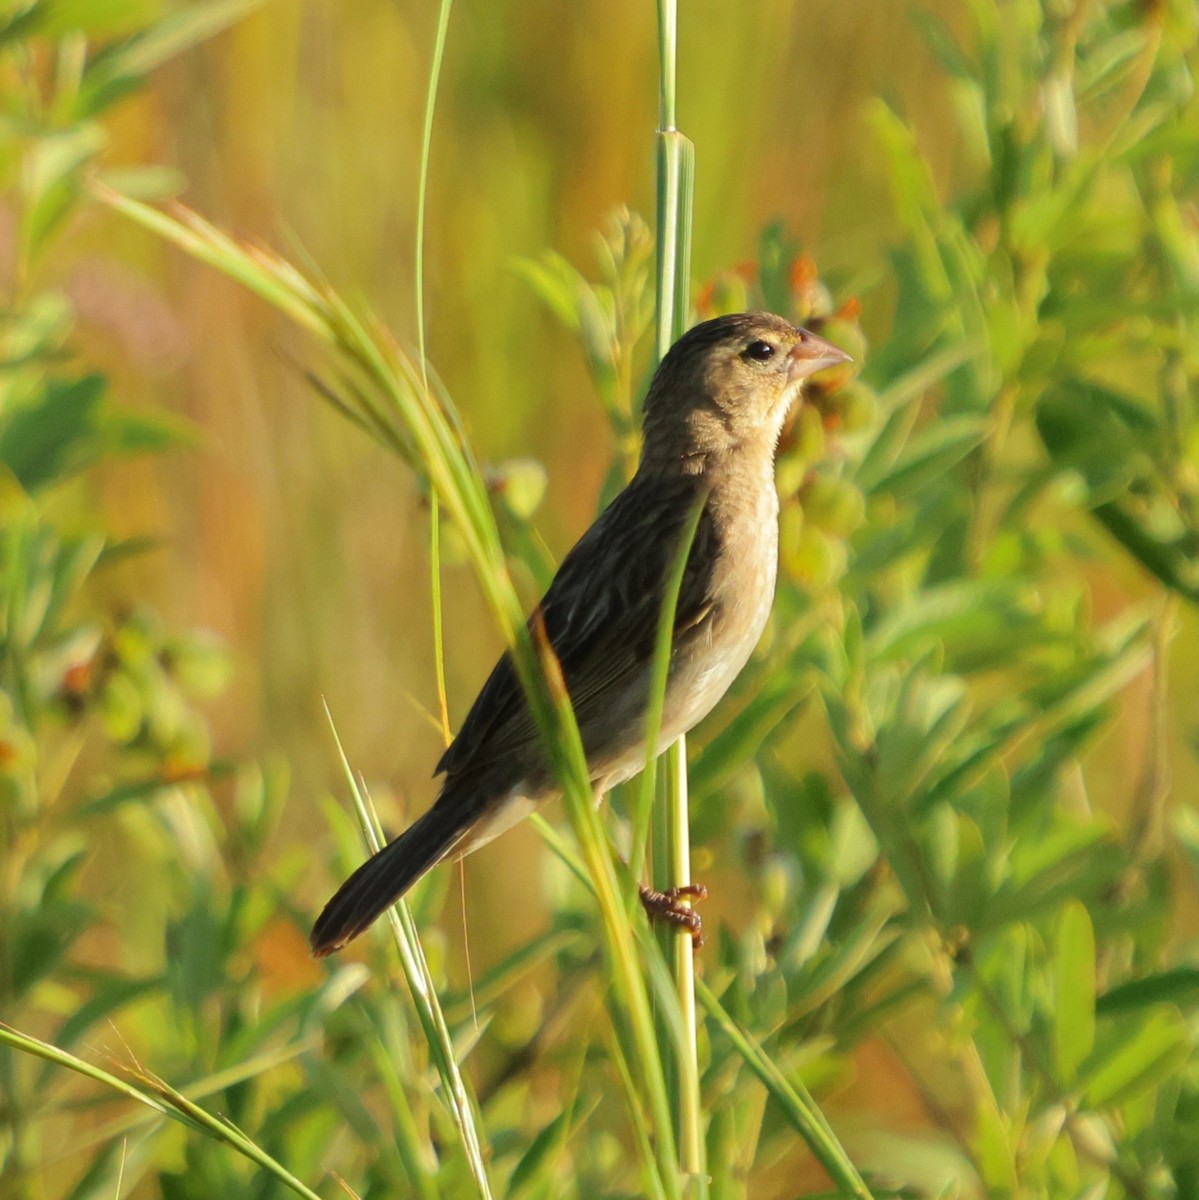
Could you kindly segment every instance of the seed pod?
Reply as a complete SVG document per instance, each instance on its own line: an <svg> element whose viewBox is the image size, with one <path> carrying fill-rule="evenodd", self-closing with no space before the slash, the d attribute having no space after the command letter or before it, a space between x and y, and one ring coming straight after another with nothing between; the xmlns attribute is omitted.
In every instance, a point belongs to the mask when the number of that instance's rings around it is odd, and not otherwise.
<svg viewBox="0 0 1199 1200"><path fill-rule="evenodd" d="M865 499L861 491L849 481L831 476L815 475L802 491L801 502L808 521L815 526L834 537L846 538L860 526L865 518Z"/></svg>
<svg viewBox="0 0 1199 1200"><path fill-rule="evenodd" d="M876 394L872 388L858 380L853 380L838 391L835 400L841 419L841 429L847 434L859 433L874 426L878 417L878 403Z"/></svg>
<svg viewBox="0 0 1199 1200"><path fill-rule="evenodd" d="M785 571L793 580L802 586L816 590L828 587L843 575L847 565L847 553L844 543L832 539L809 523L805 523L797 540L781 548L781 560Z"/></svg>

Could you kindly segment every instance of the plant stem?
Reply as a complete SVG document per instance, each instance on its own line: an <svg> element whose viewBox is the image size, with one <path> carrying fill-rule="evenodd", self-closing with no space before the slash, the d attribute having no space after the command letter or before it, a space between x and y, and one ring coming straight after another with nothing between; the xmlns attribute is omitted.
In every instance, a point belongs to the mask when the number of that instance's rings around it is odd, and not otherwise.
<svg viewBox="0 0 1199 1200"><path fill-rule="evenodd" d="M657 247L656 346L659 361L689 324L689 273L694 155L691 143L677 131L677 0L658 0L659 40L659 129L657 135ZM684 1027L676 1058L673 1085L678 1132L679 1161L686 1196L699 1198L708 1195L698 1065L694 965L694 952L688 932L681 930L672 936L674 977ZM685 738L681 737L668 750L665 776L666 846L657 886L667 888L690 884L689 817Z"/></svg>
<svg viewBox="0 0 1199 1200"><path fill-rule="evenodd" d="M802 1084L787 1077L767 1051L731 1017L708 986L701 982L699 986L700 998L708 1013L731 1041L746 1063L779 1105L788 1121L799 1133L839 1189L841 1195L861 1200L874 1200L872 1194L838 1140L831 1127Z"/></svg>
<svg viewBox="0 0 1199 1200"><path fill-rule="evenodd" d="M673 966L684 1030L677 1067L679 1164L684 1174L684 1196L704 1196L707 1190L697 1045L694 951L691 939L685 932L674 936ZM685 739L680 737L667 752L665 777L668 808L667 872L675 887L691 884L690 864L688 786Z"/></svg>
<svg viewBox="0 0 1199 1200"><path fill-rule="evenodd" d="M479 1116L476 1104L464 1081L458 1065L453 1042L414 922L406 901L401 898L387 913L407 983L436 1069L445 1090L445 1098L461 1136L463 1153L480 1200L492 1200L493 1195L484 1158ZM377 853L386 841L376 810L360 780L352 770L327 707L326 713L347 784L352 794L360 826L370 852Z"/></svg>
<svg viewBox="0 0 1199 1200"><path fill-rule="evenodd" d="M435 108L452 4L452 0L441 0L425 104L418 186L415 241L415 312L420 373L423 391L428 392L428 378L424 294L424 262L428 177ZM451 739L444 655L439 533L440 515L439 497L435 487L430 488L430 577L436 684L439 716L444 743L448 746Z"/></svg>

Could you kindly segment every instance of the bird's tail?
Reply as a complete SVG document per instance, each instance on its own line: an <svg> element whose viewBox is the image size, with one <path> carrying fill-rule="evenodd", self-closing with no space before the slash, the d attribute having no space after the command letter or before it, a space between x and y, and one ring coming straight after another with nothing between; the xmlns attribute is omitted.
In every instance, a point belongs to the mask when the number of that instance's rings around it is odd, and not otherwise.
<svg viewBox="0 0 1199 1200"><path fill-rule="evenodd" d="M449 854L468 830L476 814L463 810L465 806L438 803L395 839L360 866L341 886L322 911L310 934L311 950L316 957L324 957L338 950L365 930L425 873Z"/></svg>

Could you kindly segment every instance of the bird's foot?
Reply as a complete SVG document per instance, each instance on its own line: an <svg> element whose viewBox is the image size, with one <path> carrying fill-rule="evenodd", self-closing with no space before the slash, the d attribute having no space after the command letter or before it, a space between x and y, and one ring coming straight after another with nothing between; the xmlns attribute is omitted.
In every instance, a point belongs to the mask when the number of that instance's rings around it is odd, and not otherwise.
<svg viewBox="0 0 1199 1200"><path fill-rule="evenodd" d="M651 921L661 920L677 927L687 929L690 933L694 950L701 948L703 944L701 916L690 905L708 898L708 888L702 884L688 884L659 891L644 885L639 885L640 899ZM684 905L683 900L691 902Z"/></svg>

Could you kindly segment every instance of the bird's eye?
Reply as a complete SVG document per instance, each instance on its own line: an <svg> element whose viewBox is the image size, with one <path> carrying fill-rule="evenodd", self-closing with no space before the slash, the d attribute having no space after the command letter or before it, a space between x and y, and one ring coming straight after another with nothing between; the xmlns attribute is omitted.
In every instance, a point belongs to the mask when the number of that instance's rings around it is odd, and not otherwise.
<svg viewBox="0 0 1199 1200"><path fill-rule="evenodd" d="M777 348L768 342L761 340L757 340L750 343L742 353L742 357L760 362L766 362L774 356Z"/></svg>

